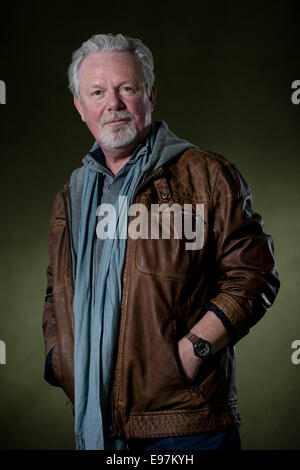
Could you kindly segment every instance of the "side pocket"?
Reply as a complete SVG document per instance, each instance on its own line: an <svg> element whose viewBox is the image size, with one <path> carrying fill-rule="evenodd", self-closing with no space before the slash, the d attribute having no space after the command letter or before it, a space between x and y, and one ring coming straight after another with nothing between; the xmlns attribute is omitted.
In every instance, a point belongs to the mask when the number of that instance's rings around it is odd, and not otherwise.
<svg viewBox="0 0 300 470"><path fill-rule="evenodd" d="M60 387L58 386L60 386L57 381L56 377L53 371L52 360L53 352L55 348L55 346L53 346L48 353L46 358L44 370L44 379L51 385Z"/></svg>
<svg viewBox="0 0 300 470"><path fill-rule="evenodd" d="M57 344L54 348L52 356L52 369L55 377L58 383L60 384L61 372L61 368L60 359L59 348Z"/></svg>
<svg viewBox="0 0 300 470"><path fill-rule="evenodd" d="M205 397L205 394L202 387L198 382L198 377L197 375L193 381L187 374L186 374L184 369L179 355L178 348L177 349L176 356L176 360L179 372L183 379L186 385L189 389L191 393L195 392L199 397Z"/></svg>
<svg viewBox="0 0 300 470"><path fill-rule="evenodd" d="M178 349L178 342L180 339L178 336L176 320L173 320L174 333L175 339L175 345L174 352L177 366L179 375L181 376L187 387L192 387L193 383L192 379L186 374L182 364Z"/></svg>
<svg viewBox="0 0 300 470"><path fill-rule="evenodd" d="M179 355L178 348L176 348L176 360L179 372L188 387L194 386L193 385L194 383L192 379L186 374L184 369Z"/></svg>

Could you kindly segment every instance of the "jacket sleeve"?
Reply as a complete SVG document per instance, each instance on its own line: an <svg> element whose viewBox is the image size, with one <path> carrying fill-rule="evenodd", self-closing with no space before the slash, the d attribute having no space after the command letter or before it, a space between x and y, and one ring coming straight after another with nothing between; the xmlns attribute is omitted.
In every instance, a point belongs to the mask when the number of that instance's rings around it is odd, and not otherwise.
<svg viewBox="0 0 300 470"><path fill-rule="evenodd" d="M50 248L51 244L51 228L55 222L57 215L60 211L59 193L58 193L53 204L50 222L48 240L48 246L50 258L50 263L46 271L47 279L47 283L42 322L43 333L45 344L45 352L44 379L52 385L59 386L60 367L59 354L58 336L55 313L53 302L53 279Z"/></svg>
<svg viewBox="0 0 300 470"><path fill-rule="evenodd" d="M274 259L274 248L272 236L263 233L263 222L261 216L252 210L252 198L250 188L240 173L234 165L230 163L221 167L217 175L212 201L213 213L213 227L216 244L217 295L210 300L219 313L224 325L230 326L234 343L247 334L250 328L258 322L274 301L280 286L279 278Z"/></svg>

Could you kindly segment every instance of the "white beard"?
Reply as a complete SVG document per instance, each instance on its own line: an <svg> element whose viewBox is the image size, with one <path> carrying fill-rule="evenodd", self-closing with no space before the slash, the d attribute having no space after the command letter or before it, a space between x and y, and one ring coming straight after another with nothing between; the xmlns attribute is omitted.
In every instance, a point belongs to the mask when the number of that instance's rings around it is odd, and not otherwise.
<svg viewBox="0 0 300 470"><path fill-rule="evenodd" d="M137 131L134 120L132 120L118 126L114 126L109 124L103 126L100 130L99 137L100 135L100 142L107 147L114 148L119 148L127 145L131 143L135 139L137 135Z"/></svg>

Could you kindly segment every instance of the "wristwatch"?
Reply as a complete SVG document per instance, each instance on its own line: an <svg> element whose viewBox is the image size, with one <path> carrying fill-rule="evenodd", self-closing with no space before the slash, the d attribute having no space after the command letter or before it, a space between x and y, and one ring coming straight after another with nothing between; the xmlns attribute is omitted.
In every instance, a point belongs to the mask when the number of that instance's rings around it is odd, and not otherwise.
<svg viewBox="0 0 300 470"><path fill-rule="evenodd" d="M195 334L191 332L184 336L193 344L194 352L194 354L198 357L202 359L204 359L210 356L211 354L211 345L208 341L203 339L199 337Z"/></svg>

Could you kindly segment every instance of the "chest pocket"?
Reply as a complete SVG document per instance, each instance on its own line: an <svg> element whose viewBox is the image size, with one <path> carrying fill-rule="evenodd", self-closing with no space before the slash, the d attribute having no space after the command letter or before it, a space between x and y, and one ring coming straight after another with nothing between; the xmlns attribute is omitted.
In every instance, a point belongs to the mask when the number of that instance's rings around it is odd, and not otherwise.
<svg viewBox="0 0 300 470"><path fill-rule="evenodd" d="M141 200L146 208L143 221L146 221L147 228L144 233L144 237L137 238L135 242L135 266L140 272L178 281L192 278L195 274L196 267L199 263L205 241L205 225L204 204L189 203L178 196L172 195L165 178L154 181L155 187L154 193L146 192ZM152 204L148 201L154 201L155 189L157 193L157 203Z"/></svg>

